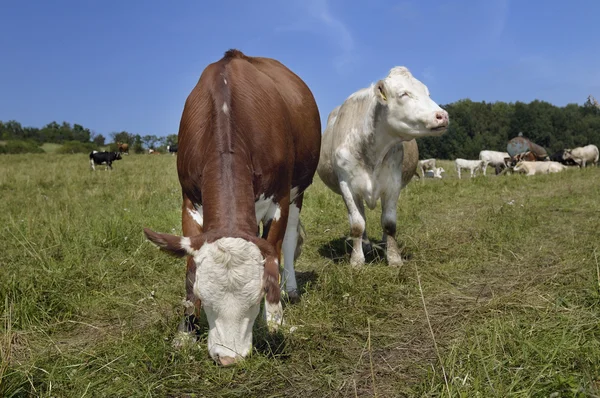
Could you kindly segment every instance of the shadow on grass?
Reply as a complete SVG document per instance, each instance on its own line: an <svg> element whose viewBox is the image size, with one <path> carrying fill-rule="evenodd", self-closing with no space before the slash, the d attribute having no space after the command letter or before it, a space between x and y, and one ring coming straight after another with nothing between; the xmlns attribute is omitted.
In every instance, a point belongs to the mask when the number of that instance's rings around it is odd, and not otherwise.
<svg viewBox="0 0 600 398"><path fill-rule="evenodd" d="M320 255L331 260L335 263L346 261L350 262L350 257L352 250L352 241L345 237L341 237L332 240L322 245L318 251ZM367 264L375 262L386 262L386 257L385 244L379 240L370 238L371 245L363 245L363 249L365 256L365 261ZM412 257L412 253L408 253L402 242L398 242L401 252L402 260L410 260Z"/></svg>

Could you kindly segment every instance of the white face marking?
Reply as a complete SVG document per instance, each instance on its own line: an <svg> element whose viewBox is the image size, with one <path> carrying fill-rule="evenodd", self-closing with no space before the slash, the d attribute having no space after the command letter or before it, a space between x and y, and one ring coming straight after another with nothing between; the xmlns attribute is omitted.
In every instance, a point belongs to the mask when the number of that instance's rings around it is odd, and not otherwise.
<svg viewBox="0 0 600 398"><path fill-rule="evenodd" d="M196 208L195 210L191 209L188 208L187 210L190 215L199 226L202 227L203 225L203 213L202 206L195 206Z"/></svg>
<svg viewBox="0 0 600 398"><path fill-rule="evenodd" d="M225 103L223 103L222 109L225 115L228 115L229 110L227 104Z"/></svg>
<svg viewBox="0 0 600 398"><path fill-rule="evenodd" d="M383 118L392 131L408 140L423 136L440 135L444 133L448 123L448 117L447 112L441 109L429 96L429 90L425 85L413 76L406 67L396 67L391 69L387 77L374 86L375 94L378 99L385 107ZM379 88L383 89L384 99ZM441 128L438 130L431 130L435 128Z"/></svg>
<svg viewBox="0 0 600 398"><path fill-rule="evenodd" d="M194 288L194 294L201 299L209 324L208 347L211 357L216 360L220 357L244 357L250 352L252 345L252 327L260 309L260 302L263 296L263 283L264 261L259 248L252 243L240 238L222 238L212 243L204 244L194 255L194 261L197 267Z"/></svg>
<svg viewBox="0 0 600 398"><path fill-rule="evenodd" d="M224 80L224 84L227 85L227 81L225 77Z"/></svg>

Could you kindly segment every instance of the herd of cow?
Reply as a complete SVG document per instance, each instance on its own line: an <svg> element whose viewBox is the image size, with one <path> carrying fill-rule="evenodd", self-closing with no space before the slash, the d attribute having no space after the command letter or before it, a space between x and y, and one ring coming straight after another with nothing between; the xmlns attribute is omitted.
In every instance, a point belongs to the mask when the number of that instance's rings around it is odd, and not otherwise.
<svg viewBox="0 0 600 398"><path fill-rule="evenodd" d="M400 191L416 175L419 155L415 138L442 135L449 126L449 115L430 98L429 89L404 67L393 67L385 78L351 95L329 114L325 130L321 135L320 114L311 91L299 77L278 61L268 58L247 56L237 50L228 50L222 59L207 66L185 103L178 134L177 172L182 191L182 236L160 233L144 228L145 236L164 251L180 257L187 257L185 310L174 345L196 340L200 310L204 310L209 326L207 346L210 355L220 366L232 365L248 355L252 346L252 329L264 298L264 317L270 327L275 328L283 323L282 292L292 301L299 299L293 263L301 253L302 242L300 216L305 191L317 173L330 190L341 196L347 208L353 245L350 260L352 266L363 266L370 243L366 233L365 203L372 210L381 199L382 246L386 247L386 259L389 265L397 266L403 263L396 238L396 212ZM103 161L108 164L121 156L91 153L91 164ZM437 176L444 172L438 168L425 169L426 162L421 162L421 172ZM457 167L469 164L457 161ZM483 159L479 162L496 163Z"/></svg>
<svg viewBox="0 0 600 398"><path fill-rule="evenodd" d="M549 157L543 148L520 136L508 142L507 149L514 153L482 150L479 155L479 160L470 160L458 158L454 161L459 180L463 169L470 171L470 177L474 177L479 170L485 177L488 166L495 167L495 175L514 172L528 175L545 174L560 172L571 166L583 168L589 165L597 165L599 160L599 152L598 147L592 144L582 147L560 150ZM442 174L446 171L441 167L436 167L436 159L432 158L418 161L421 172L420 178L443 178Z"/></svg>
<svg viewBox="0 0 600 398"><path fill-rule="evenodd" d="M129 145L126 143L117 142L118 152L101 151L103 152L95 151L95 150L91 152L89 156L91 169L95 171L95 165L106 165L106 170L112 169L112 163L117 160L122 160L122 154L126 154L129 155ZM167 151L173 155L177 152L178 146L177 144L167 146ZM150 154L161 154L153 149L149 149L148 152Z"/></svg>

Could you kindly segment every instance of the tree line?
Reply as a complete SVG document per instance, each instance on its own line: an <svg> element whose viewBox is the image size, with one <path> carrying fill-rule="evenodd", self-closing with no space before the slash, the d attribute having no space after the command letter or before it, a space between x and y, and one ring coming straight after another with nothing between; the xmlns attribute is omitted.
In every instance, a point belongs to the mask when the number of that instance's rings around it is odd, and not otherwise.
<svg viewBox="0 0 600 398"><path fill-rule="evenodd" d="M17 121L12 120L5 122L0 121L0 153L29 153L44 152L40 146L46 143L60 144L59 153L83 153L104 148L111 150L117 150L117 142L128 143L132 152L141 153L150 148L165 151L167 145L177 144L177 133L161 137L154 135L131 134L125 131L110 133L111 141L107 143L107 139L104 135L95 133L79 124L71 124L67 122L58 123L54 121L41 128L33 127L24 127Z"/></svg>
<svg viewBox="0 0 600 398"><path fill-rule="evenodd" d="M489 150L506 151L506 143L521 131L525 137L542 146L550 153L563 149L590 144L600 145L600 109L591 96L583 105L569 104L563 107L555 106L547 102L536 100L529 103L517 102L513 103L497 102L492 103L476 102L466 99L442 106L450 114L450 125L447 133L440 137L427 137L418 140L420 154L420 158L454 159L458 157L476 159L480 151L485 149ZM52 122L42 128L22 127L20 123L12 120L7 122L0 121L0 153L28 152L44 152L38 147L45 142L62 144L63 153L85 152L108 146L109 150L117 150L116 142L129 143L130 151L141 153L149 148L165 151L167 145L177 144L177 134L163 136L134 134L124 131L110 133L111 142L107 144L104 136L78 124Z"/></svg>
<svg viewBox="0 0 600 398"><path fill-rule="evenodd" d="M480 150L493 150L505 152L508 141L522 132L525 137L542 146L551 154L559 150L590 144L600 145L600 109L590 96L582 106L576 104L569 104L564 107L557 107L547 102L536 100L529 103L518 102L514 103L497 102L493 103L475 102L467 99L443 106L449 113L450 123L448 131L442 137L427 137L418 139L420 158L454 159L458 158L477 159Z"/></svg>

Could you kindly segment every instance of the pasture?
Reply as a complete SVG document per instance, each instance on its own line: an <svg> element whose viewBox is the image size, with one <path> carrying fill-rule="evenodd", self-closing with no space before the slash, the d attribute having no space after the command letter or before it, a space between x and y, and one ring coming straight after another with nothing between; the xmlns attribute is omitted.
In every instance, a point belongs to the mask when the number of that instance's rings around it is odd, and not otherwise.
<svg viewBox="0 0 600 398"><path fill-rule="evenodd" d="M107 397L169 396L186 397L340 397L344 396L413 397L459 397L600 396L600 168L572 169L559 174L528 177L520 175L494 176L491 167L486 177L456 179L453 161L438 161L446 171L443 180L413 181L401 194L398 206L398 238L407 259L401 268L388 267L377 250L366 257L369 264L359 270L349 267L348 221L344 202L317 179L308 191L301 217L307 236L296 269L302 294L301 302L285 306L286 325L276 335L269 335L262 324L255 325L254 354L237 367L220 368L208 357L205 329L199 346L175 351L170 345L181 317L184 292L184 260L168 256L145 240L141 228L181 234L180 191L173 156L130 155L114 163L112 173L101 166L91 173L87 155L0 155L0 396ZM372 240L381 240L380 211L367 211L367 229Z"/></svg>

